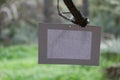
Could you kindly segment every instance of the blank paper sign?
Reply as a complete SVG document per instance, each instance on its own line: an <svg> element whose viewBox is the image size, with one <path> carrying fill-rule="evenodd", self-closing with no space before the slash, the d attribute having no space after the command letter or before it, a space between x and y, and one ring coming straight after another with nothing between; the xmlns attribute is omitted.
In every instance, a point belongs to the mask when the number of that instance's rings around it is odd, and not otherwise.
<svg viewBox="0 0 120 80"><path fill-rule="evenodd" d="M39 30L39 53L38 58L39 56L39 64L65 64L82 65L93 65L95 66L99 64L100 45L100 41L101 35L100 37L101 32L101 28L99 27L93 26L89 26L89 25L84 28L81 27L77 25L71 24L46 24L40 23Z"/></svg>
<svg viewBox="0 0 120 80"><path fill-rule="evenodd" d="M92 32L88 31L81 31L73 30L75 31L71 30L60 30L52 29L48 29L47 36L48 34L47 38L48 36L47 41L47 49L48 49L47 53L48 51L47 56L48 58L61 59L75 59L90 60L91 58L91 50L92 36Z"/></svg>

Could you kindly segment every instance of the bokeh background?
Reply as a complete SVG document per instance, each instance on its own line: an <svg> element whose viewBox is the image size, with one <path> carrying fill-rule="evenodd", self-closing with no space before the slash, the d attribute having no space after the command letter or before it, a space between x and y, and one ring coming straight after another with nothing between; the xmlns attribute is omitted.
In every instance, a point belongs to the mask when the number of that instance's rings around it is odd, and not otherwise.
<svg viewBox="0 0 120 80"><path fill-rule="evenodd" d="M120 80L120 0L73 0L76 6L82 13L85 17L89 17L90 19L90 25L100 26L102 27L101 46L100 66L94 67L96 66L91 66L69 65L39 65L38 62L38 24L41 23L67 23L65 24L71 23L66 20L65 20L58 16L56 7L57 5L57 0L0 0L0 80ZM60 0L60 9L63 11L68 11L62 0Z"/></svg>

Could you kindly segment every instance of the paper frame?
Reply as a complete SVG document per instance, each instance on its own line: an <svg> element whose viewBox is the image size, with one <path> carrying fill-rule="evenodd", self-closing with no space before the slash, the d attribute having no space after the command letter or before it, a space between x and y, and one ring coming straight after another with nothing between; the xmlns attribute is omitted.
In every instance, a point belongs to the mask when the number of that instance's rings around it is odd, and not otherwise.
<svg viewBox="0 0 120 80"><path fill-rule="evenodd" d="M99 27L92 26L88 26L84 28L81 28L80 26L72 24L46 24L40 23L39 26L39 47L38 62L40 64L66 64L81 65L92 65L96 66L99 65L100 45L101 32L101 28ZM64 30L69 30L84 31L88 31L92 32L92 41L91 50L92 48L91 53L91 59L89 60L73 59L51 59L47 58L47 33L48 29Z"/></svg>

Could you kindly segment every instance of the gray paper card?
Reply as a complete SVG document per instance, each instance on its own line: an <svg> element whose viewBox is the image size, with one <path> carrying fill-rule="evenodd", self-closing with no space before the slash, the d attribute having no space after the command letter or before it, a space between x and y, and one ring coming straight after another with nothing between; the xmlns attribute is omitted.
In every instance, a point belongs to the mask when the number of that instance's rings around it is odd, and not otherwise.
<svg viewBox="0 0 120 80"><path fill-rule="evenodd" d="M94 66L99 64L99 60L100 46L100 41L101 35L100 37L101 32L101 28L99 27L92 26L88 26L84 28L82 28L79 26L71 24L42 24L42 22L39 26L39 64L68 64L85 65L94 65Z"/></svg>

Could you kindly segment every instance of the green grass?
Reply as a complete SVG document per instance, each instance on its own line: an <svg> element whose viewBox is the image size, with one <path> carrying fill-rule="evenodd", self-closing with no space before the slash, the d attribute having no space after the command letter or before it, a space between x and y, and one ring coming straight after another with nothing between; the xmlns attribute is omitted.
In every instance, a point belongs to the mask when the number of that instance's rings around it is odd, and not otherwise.
<svg viewBox="0 0 120 80"><path fill-rule="evenodd" d="M0 80L104 80L104 76L103 71L104 73L104 68L108 67L114 64L115 63L120 61L120 55L114 56L115 57L109 56L109 58L107 58L107 55L109 55L105 53L101 54L100 64L101 65L96 67L94 66L88 66L70 65L42 65L38 64L38 46L36 45L21 45L17 46L13 46L4 48L5 47L0 47Z"/></svg>

